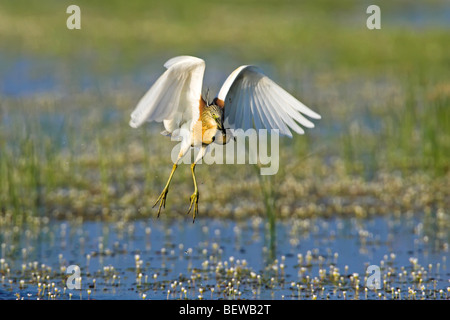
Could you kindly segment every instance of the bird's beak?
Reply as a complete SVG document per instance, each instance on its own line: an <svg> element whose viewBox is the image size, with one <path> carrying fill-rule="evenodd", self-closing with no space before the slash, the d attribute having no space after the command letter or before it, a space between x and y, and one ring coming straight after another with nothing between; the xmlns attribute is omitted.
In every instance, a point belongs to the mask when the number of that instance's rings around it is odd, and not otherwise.
<svg viewBox="0 0 450 320"><path fill-rule="evenodd" d="M218 130L222 131L223 134L226 134L225 130L222 123L218 121L217 122L217 126Z"/></svg>
<svg viewBox="0 0 450 320"><path fill-rule="evenodd" d="M223 134L227 136L227 139L231 138L229 139L233 138L234 141L237 141L236 137L235 137L229 129L231 128L224 128L222 132L223 132Z"/></svg>

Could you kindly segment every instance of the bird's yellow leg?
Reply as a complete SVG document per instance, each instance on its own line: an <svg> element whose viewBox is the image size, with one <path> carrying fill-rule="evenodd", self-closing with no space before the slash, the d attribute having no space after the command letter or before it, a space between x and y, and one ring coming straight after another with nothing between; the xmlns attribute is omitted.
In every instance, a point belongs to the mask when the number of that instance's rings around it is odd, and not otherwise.
<svg viewBox="0 0 450 320"><path fill-rule="evenodd" d="M188 211L187 214L189 214L193 206L194 206L193 217L193 222L195 222L196 215L198 212L198 205L199 195L198 188L195 175L195 167L196 163L194 163L191 165L191 169L194 185L194 193L191 195L190 200L190 206Z"/></svg>
<svg viewBox="0 0 450 320"><path fill-rule="evenodd" d="M170 183L173 177L175 171L177 167L177 164L174 164L168 180L166 184L166 185L158 198L153 206L154 207L159 203L158 215L157 216L159 217L161 209L163 206L165 208L166 199L169 188Z"/></svg>
<svg viewBox="0 0 450 320"><path fill-rule="evenodd" d="M199 193L195 175L195 167L198 161L202 159L206 152L208 147L207 145L202 145L201 149L196 158L194 162L191 166L191 170L194 184L194 193L191 195L190 200L190 206L187 214L189 214L193 206L194 209L193 214L193 222L195 222L195 219L198 212L198 207Z"/></svg>

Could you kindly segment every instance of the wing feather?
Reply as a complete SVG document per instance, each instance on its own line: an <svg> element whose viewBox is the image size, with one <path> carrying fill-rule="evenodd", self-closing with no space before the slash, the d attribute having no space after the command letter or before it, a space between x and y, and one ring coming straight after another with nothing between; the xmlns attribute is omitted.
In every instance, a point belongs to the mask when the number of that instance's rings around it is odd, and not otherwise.
<svg viewBox="0 0 450 320"><path fill-rule="evenodd" d="M242 120L242 114L243 110L238 108L232 108L231 116L233 116L230 119L230 124L240 120L241 118ZM236 95L232 103L235 104L242 104L244 101L244 90L240 90ZM242 125L240 122L238 126L240 128Z"/></svg>
<svg viewBox="0 0 450 320"><path fill-rule="evenodd" d="M283 108L291 117L293 119L298 122L303 126L308 128L312 128L314 127L314 123L313 123L302 115L302 113L291 104L287 103L283 103ZM284 93L280 92L276 90L273 90L272 93L273 99L276 101L288 101L285 97Z"/></svg>
<svg viewBox="0 0 450 320"><path fill-rule="evenodd" d="M244 104L245 102L248 106L247 108L243 108L242 127L245 131L253 127L251 104L251 98L252 96L250 90L251 90L250 86L247 82L244 86L245 86L244 93L245 91L244 98L245 96Z"/></svg>
<svg viewBox="0 0 450 320"><path fill-rule="evenodd" d="M232 72L222 86L217 97L224 101L224 105L225 121L234 129L241 128L246 130L252 126L257 129L278 129L280 134L292 137L291 130L299 134L305 133L302 127L312 128L315 124L304 116L314 119L321 119L320 115L310 109L291 95L268 77L258 68L254 66L241 66Z"/></svg>
<svg viewBox="0 0 450 320"><path fill-rule="evenodd" d="M264 110L266 107L263 100L262 101L261 96L262 95L258 94L259 88L255 88L257 92L257 94L253 95L253 99L255 102L255 109L256 109L261 120L259 125L258 129L262 128L266 128L270 127L269 121L268 121L266 115L265 117L265 112ZM260 106L260 108L256 107L259 106Z"/></svg>
<svg viewBox="0 0 450 320"><path fill-rule="evenodd" d="M273 100L271 94L272 90L270 82L266 83L264 77L260 82L257 87L261 88L262 95L264 103L266 107L266 111L270 114L269 118L274 118L275 125L271 128L275 129L279 129L281 134L286 135L292 137L291 133L285 124L283 118L285 115L282 108L281 108L276 100Z"/></svg>
<svg viewBox="0 0 450 320"><path fill-rule="evenodd" d="M267 124L269 124L262 128L255 128L258 129L265 129L263 128L270 129L279 129L281 132L284 126L279 123L278 115L274 113L272 109L274 109L275 105L269 101L267 95L264 91L265 91L263 87L259 86L255 86L255 96L256 96L260 99L261 103L259 107L264 115L266 119Z"/></svg>
<svg viewBox="0 0 450 320"><path fill-rule="evenodd" d="M282 110L286 113L283 114L283 122L289 127L297 133L299 134L303 134L304 130L293 120L298 120L298 113L295 112L290 106L286 105L280 104L278 99L273 91L272 92L268 91L266 94L271 97L270 98L270 102L274 105L281 110Z"/></svg>
<svg viewBox="0 0 450 320"><path fill-rule="evenodd" d="M250 100L251 104L251 111L253 115L253 120L255 129L256 128L262 128L264 127L262 121L260 111L257 107L258 103L256 95L252 95Z"/></svg>
<svg viewBox="0 0 450 320"><path fill-rule="evenodd" d="M195 57L187 56L178 56L167 61L164 65L167 69L144 95L139 102L131 115L130 126L137 128L146 121L154 121L159 122L164 121L165 128L170 133L185 123L199 118L199 103L201 94L205 64L204 60Z"/></svg>

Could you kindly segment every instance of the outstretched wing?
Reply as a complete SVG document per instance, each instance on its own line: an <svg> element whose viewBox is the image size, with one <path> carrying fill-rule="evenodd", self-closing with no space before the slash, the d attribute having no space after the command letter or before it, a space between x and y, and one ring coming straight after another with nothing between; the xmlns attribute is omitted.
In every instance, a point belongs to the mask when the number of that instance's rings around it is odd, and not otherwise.
<svg viewBox="0 0 450 320"><path fill-rule="evenodd" d="M234 129L240 128L246 130L250 128L261 129L278 129L280 134L292 137L291 129L301 135L305 132L302 127L312 128L315 125L303 115L319 120L321 116L307 107L283 89L268 77L258 68L254 66L242 66L233 71L221 87L217 99L224 104L225 125L227 125Z"/></svg>
<svg viewBox="0 0 450 320"><path fill-rule="evenodd" d="M136 128L146 121L164 122L165 129L171 133L183 124L199 117L199 108L205 64L204 60L195 57L187 56L178 56L167 61L164 65L167 69L146 93L141 99L131 115L130 127Z"/></svg>

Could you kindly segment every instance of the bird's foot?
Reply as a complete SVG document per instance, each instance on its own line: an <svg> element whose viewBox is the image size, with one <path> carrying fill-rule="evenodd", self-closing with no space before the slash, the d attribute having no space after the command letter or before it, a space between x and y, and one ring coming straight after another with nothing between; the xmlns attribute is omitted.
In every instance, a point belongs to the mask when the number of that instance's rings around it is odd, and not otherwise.
<svg viewBox="0 0 450 320"><path fill-rule="evenodd" d="M165 208L166 199L168 191L168 187L164 188L160 195L154 204L153 207L155 207L158 203L159 201L159 207L157 216L159 219L159 217L161 210L162 207Z"/></svg>
<svg viewBox="0 0 450 320"><path fill-rule="evenodd" d="M190 206L188 211L187 214L189 214L192 208L194 209L193 212L193 224L195 221L195 219L198 212L198 207L199 193L200 192L196 191L191 195L190 200Z"/></svg>

